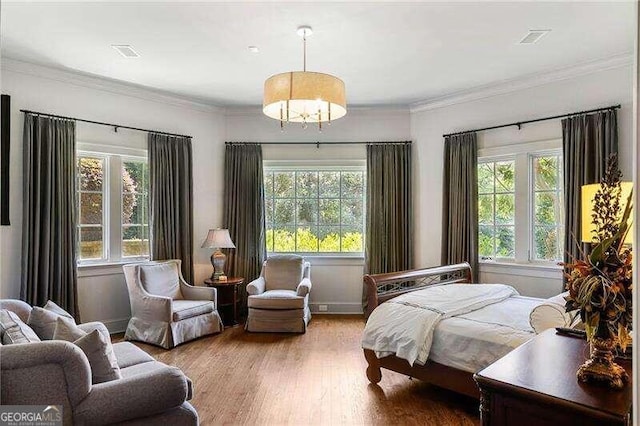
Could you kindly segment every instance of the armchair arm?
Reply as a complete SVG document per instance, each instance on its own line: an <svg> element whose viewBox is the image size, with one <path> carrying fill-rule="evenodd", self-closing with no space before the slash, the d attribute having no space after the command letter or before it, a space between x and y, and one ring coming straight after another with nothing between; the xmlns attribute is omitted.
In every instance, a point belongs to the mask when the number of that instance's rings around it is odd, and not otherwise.
<svg viewBox="0 0 640 426"><path fill-rule="evenodd" d="M297 296L299 296L303 297L310 293L312 286L310 279L306 278L304 278L299 284L297 287L297 291L296 292Z"/></svg>
<svg viewBox="0 0 640 426"><path fill-rule="evenodd" d="M94 385L88 396L76 407L74 419L76 424L87 425L94 425L115 423L137 418L150 416L181 405L186 401L188 391L186 377L180 369L163 365L161 368L154 369L146 373Z"/></svg>
<svg viewBox="0 0 640 426"><path fill-rule="evenodd" d="M100 334L104 337L107 342L110 342L111 340L110 332L102 322L90 322L86 323L79 324L76 326L86 333L90 333L94 331L94 330L98 330Z"/></svg>
<svg viewBox="0 0 640 426"><path fill-rule="evenodd" d="M266 283L264 277L260 276L260 277L251 282L247 285L246 290L249 295L258 295L264 293L264 292L266 288Z"/></svg>
<svg viewBox="0 0 640 426"><path fill-rule="evenodd" d="M209 300L214 302L214 304L217 304L217 289L213 287L193 286L181 281L180 284L180 289L185 300Z"/></svg>
<svg viewBox="0 0 640 426"><path fill-rule="evenodd" d="M70 342L52 340L35 343L5 345L0 347L0 367L2 371L2 377L1 398L4 404L24 404L28 401L42 401L49 400L48 404L60 403L67 398L58 396L61 388L66 391L67 397L72 406L77 406L91 391L91 372L88 360L80 348ZM33 381L37 378L37 384Z"/></svg>

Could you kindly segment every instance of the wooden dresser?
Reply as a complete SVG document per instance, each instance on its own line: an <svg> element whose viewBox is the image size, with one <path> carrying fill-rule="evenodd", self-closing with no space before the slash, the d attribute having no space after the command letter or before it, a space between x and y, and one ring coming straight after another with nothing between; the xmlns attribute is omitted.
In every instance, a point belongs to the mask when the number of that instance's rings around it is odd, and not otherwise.
<svg viewBox="0 0 640 426"><path fill-rule="evenodd" d="M632 385L631 381L624 389L617 391L598 385L578 383L576 376L576 371L589 355L587 342L578 338L559 335L552 329L544 332L478 373L474 376L481 393L480 406L482 426L545 426L549 425L614 426L629 426L632 421ZM631 361L616 361L626 369L631 379Z"/></svg>

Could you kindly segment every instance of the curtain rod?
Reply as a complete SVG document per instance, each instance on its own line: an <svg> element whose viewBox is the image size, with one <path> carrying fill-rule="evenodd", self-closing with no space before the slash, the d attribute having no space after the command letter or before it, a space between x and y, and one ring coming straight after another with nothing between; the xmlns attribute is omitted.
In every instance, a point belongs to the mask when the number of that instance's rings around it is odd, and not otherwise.
<svg viewBox="0 0 640 426"><path fill-rule="evenodd" d="M400 141L378 142L345 141L343 142L322 142L318 141L316 142L225 142L225 145L314 145L319 148L320 145L364 145L387 144L412 144L412 141Z"/></svg>
<svg viewBox="0 0 640 426"><path fill-rule="evenodd" d="M117 124L111 123L102 122L71 117L33 111L21 109L20 112L36 115L55 118L77 121L100 125L114 127L116 133L119 128L152 133L185 138L192 138L192 136L187 135L183 135L171 133L139 128Z"/></svg>
<svg viewBox="0 0 640 426"><path fill-rule="evenodd" d="M620 104L612 106L577 112L558 115L535 119L516 122L471 130L456 132L448 134L443 134L443 138L444 137L459 135L469 133L484 131L507 127L516 126L521 129L522 125L526 124L555 119L562 118L570 117L572 116L586 114L610 110L615 110L621 108Z"/></svg>

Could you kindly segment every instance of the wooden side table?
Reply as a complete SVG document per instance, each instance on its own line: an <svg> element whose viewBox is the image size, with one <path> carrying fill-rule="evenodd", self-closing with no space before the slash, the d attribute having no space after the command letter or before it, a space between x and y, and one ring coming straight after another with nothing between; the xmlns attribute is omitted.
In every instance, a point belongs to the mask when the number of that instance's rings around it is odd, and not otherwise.
<svg viewBox="0 0 640 426"><path fill-rule="evenodd" d="M511 352L474 376L481 391L480 410L482 426L501 426L514 425L518 426L565 425L598 426L626 426L631 424L632 394L633 385L631 381L622 390L615 390L594 384L579 383L576 376L577 370L589 356L588 342L579 338L557 335L555 330L551 328ZM631 361L619 359L615 361L624 368L632 378Z"/></svg>
<svg viewBox="0 0 640 426"><path fill-rule="evenodd" d="M205 285L216 288L218 301L217 306L222 317L223 324L227 327L238 326L238 303L240 302L238 298L238 287L244 283L244 277L230 277L225 281L221 281L209 279L204 280Z"/></svg>

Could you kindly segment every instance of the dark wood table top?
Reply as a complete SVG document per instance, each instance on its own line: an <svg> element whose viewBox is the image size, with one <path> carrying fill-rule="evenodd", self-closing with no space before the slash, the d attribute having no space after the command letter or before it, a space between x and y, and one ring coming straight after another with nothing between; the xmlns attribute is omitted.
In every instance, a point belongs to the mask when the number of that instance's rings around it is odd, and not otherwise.
<svg viewBox="0 0 640 426"><path fill-rule="evenodd" d="M479 384L491 387L508 388L512 392L536 396L542 400L563 400L566 405L609 413L615 416L624 416L630 411L632 403L631 360L616 360L629 374L630 380L623 390L613 390L601 385L580 383L577 379L576 372L589 356L588 344L585 340L556 334L555 329L550 329L514 350L493 364L477 373L476 378Z"/></svg>
<svg viewBox="0 0 640 426"><path fill-rule="evenodd" d="M242 277L228 277L226 281L213 280L209 278L204 280L204 283L208 286L219 286L232 285L236 285L240 284L244 282L244 278Z"/></svg>

